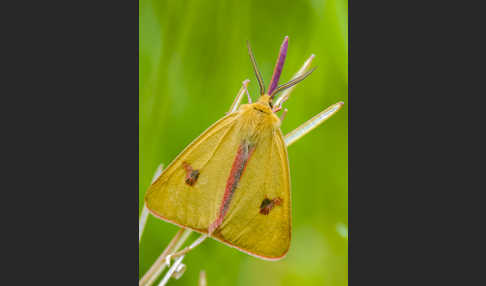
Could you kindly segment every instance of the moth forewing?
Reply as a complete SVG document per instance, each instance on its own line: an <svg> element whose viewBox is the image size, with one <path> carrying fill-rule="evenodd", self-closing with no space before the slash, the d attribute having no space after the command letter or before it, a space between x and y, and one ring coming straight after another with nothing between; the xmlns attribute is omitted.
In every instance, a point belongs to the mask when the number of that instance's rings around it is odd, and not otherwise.
<svg viewBox="0 0 486 286"><path fill-rule="evenodd" d="M246 168L245 175L241 178L238 189L235 193L232 204L221 227L214 234L216 238L245 252L263 259L276 260L283 258L289 249L291 236L291 209L290 176L286 149L281 132L278 128L273 136L260 142Z"/></svg>
<svg viewBox="0 0 486 286"><path fill-rule="evenodd" d="M218 206L217 201L221 200L224 190L224 184L226 179L220 170L230 168L231 161L227 159L228 154L233 153L235 134L233 127L238 113L230 113L215 123L204 132L183 150L148 189L145 199L148 208L155 216L174 224L190 228L199 232L206 233L209 225L216 217ZM186 184L187 174L186 164L198 171L199 175L193 185Z"/></svg>

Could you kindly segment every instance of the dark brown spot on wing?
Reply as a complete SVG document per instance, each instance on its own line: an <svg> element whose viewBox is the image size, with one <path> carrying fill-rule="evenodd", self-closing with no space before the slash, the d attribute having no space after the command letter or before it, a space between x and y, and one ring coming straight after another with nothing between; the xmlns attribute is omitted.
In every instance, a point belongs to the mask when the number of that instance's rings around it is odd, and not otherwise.
<svg viewBox="0 0 486 286"><path fill-rule="evenodd" d="M183 167L186 171L185 183L191 186L193 186L196 182L199 176L199 170L196 170L192 168L193 167L188 164L189 163L183 162Z"/></svg>
<svg viewBox="0 0 486 286"><path fill-rule="evenodd" d="M265 197L260 206L260 214L267 215L269 214L272 209L276 206L280 206L282 203L282 199L279 197L272 199Z"/></svg>

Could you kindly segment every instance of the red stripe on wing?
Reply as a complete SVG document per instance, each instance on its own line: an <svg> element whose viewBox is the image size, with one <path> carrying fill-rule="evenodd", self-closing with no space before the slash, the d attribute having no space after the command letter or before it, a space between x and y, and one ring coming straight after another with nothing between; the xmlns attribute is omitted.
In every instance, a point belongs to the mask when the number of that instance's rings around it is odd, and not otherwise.
<svg viewBox="0 0 486 286"><path fill-rule="evenodd" d="M240 144L235 158L232 166L230 174L228 178L222 202L220 206L219 215L217 219L210 225L208 232L211 233L222 223L227 211L228 211L231 200L246 167L249 160L255 149L255 145L250 145L246 140Z"/></svg>

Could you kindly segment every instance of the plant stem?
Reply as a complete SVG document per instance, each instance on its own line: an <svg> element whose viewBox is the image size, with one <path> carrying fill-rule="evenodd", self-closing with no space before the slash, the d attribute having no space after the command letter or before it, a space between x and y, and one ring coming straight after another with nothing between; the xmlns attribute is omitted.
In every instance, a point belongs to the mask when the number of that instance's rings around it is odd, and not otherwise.
<svg viewBox="0 0 486 286"><path fill-rule="evenodd" d="M184 255L196 247L203 242L208 236L205 234L203 234L189 246L180 251L174 252L171 254L171 258L175 258L179 256Z"/></svg>
<svg viewBox="0 0 486 286"><path fill-rule="evenodd" d="M175 278L177 279L182 275L185 269L185 265L182 264L182 261L185 255L186 254L193 249L203 242L207 237L207 235L203 234L191 244L191 245L178 252L174 252L165 258L169 261L168 264L172 258L177 258L176 261L165 275L164 277L159 284L159 286L163 286L167 283L170 278L174 276L174 272L175 273L179 274L177 275L179 276ZM176 273L179 271L183 271L180 273Z"/></svg>
<svg viewBox="0 0 486 286"><path fill-rule="evenodd" d="M207 282L206 273L203 269L202 271L200 271L199 279L198 284L198 286L207 286Z"/></svg>
<svg viewBox="0 0 486 286"><path fill-rule="evenodd" d="M166 265L165 260L166 256L171 253L177 251L188 238L192 231L184 228L180 228L176 235L172 239L169 244L142 278L139 282L139 286L147 286L151 285L157 278L164 269Z"/></svg>
<svg viewBox="0 0 486 286"><path fill-rule="evenodd" d="M140 216L139 223L139 244L140 244L142 236L147 220L149 213L149 212L145 204L144 205Z"/></svg>
<svg viewBox="0 0 486 286"><path fill-rule="evenodd" d="M165 286L169 280L173 275L176 270L182 262L185 256L183 255L176 260L169 270L165 275L161 281L158 285L159 286Z"/></svg>
<svg viewBox="0 0 486 286"><path fill-rule="evenodd" d="M307 134L325 121L338 111L344 103L343 102L339 102L332 105L327 108L304 123L289 133L285 135L284 140L287 147L289 146Z"/></svg>
<svg viewBox="0 0 486 286"><path fill-rule="evenodd" d="M141 240L144 230L146 223L148 219L149 212L145 204L145 202L140 216L139 223L139 245L141 241ZM156 170L152 180L152 183L159 177L162 172L163 168L163 164L160 164Z"/></svg>

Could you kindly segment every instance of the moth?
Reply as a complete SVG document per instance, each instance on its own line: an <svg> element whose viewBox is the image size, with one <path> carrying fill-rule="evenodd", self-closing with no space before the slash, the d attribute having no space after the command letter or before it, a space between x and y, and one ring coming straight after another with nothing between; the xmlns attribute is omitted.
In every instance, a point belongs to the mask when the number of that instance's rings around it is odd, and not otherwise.
<svg viewBox="0 0 486 286"><path fill-rule="evenodd" d="M287 53L288 41L287 36L281 46L268 91L266 89L251 48L248 43L249 56L259 85L260 95L258 101L252 103L249 96L249 103L241 105L239 109L226 115L211 126L185 148L151 185L146 193L145 200L146 207L155 216L170 223L199 232L248 254L267 260L278 260L284 257L289 250L291 238L291 194L289 165L286 145L280 128L281 120L275 113L281 109L281 102L275 107L273 103L276 94L295 85L307 77L314 69L307 72L282 85L277 85Z"/></svg>

